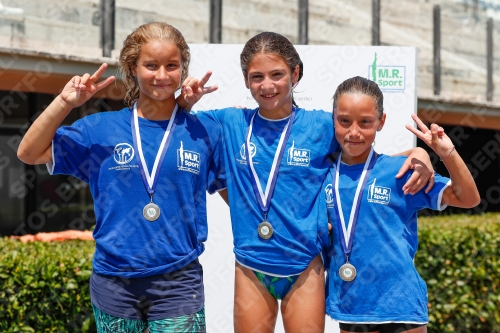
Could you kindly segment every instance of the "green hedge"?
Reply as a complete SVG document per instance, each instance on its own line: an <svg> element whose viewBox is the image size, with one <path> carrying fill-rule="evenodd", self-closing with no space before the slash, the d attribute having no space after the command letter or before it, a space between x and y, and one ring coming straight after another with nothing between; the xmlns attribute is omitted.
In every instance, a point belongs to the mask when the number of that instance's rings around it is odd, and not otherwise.
<svg viewBox="0 0 500 333"><path fill-rule="evenodd" d="M19 241L6 238L0 240L0 332L95 332L95 325L90 302L89 279L91 272L91 262L94 251L95 243L91 241L75 241L45 243L37 242L24 244Z"/></svg>
<svg viewBox="0 0 500 333"><path fill-rule="evenodd" d="M430 322L428 328L429 332L462 332L483 333L500 332L500 214L487 214L480 216L457 216L426 218L419 218L420 247L415 260L419 272L428 284ZM45 243L23 243L5 238L0 240L0 332L92 332L96 330L91 310L88 282L91 270L91 261L95 243L87 241L76 241Z"/></svg>
<svg viewBox="0 0 500 333"><path fill-rule="evenodd" d="M429 302L429 332L456 332L481 333L500 332L500 214L487 214L478 216L469 216L453 215L419 219L419 248L415 260L417 268L428 286Z"/></svg>

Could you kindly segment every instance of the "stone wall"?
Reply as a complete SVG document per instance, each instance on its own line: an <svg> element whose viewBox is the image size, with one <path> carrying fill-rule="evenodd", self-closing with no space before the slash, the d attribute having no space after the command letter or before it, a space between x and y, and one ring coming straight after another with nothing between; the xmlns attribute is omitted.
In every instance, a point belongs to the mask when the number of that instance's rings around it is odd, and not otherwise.
<svg viewBox="0 0 500 333"><path fill-rule="evenodd" d="M433 88L432 45L432 11L435 4L441 5L442 21L442 94L452 99L483 101L486 94L486 19L488 15L495 18L494 41L500 41L500 0L479 1L479 9L475 12L471 0L382 0L381 17L381 45L394 45L417 46L419 50L419 95L432 95ZM99 18L99 0L0 0L3 7L23 8L23 17L10 16L3 13L0 5L0 46L18 48L45 52L96 58L101 57ZM153 21L166 21L180 29L189 43L208 43L209 0L116 0L116 29L114 58L116 58L125 37L138 25ZM275 0L271 2L264 0L223 0L223 43L243 43L260 31L269 30L283 34L293 42L297 42L298 18L298 0ZM371 45L371 0L340 1L336 0L309 0L309 44L355 45ZM500 42L494 44L494 82L500 82ZM500 88L496 88L494 101L500 101Z"/></svg>

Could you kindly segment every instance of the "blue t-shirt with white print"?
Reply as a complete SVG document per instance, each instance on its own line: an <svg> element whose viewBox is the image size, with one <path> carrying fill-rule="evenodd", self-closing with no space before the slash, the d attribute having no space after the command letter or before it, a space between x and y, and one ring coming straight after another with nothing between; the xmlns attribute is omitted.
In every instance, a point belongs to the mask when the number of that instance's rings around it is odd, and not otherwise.
<svg viewBox="0 0 500 333"><path fill-rule="evenodd" d="M177 270L196 259L204 250L204 242L207 238L206 191L213 192L225 188L224 176L221 172L221 127L206 117L202 119L178 109L175 129L159 173L157 185L153 200L161 209L160 217L152 223L144 218L143 209L151 200L141 177L137 155L134 146L130 121L131 109L125 108L119 111L99 113L84 117L70 126L59 128L53 140L53 174L65 174L74 176L89 184L94 201L96 224L93 235L97 245L92 265L94 272L105 275L136 278L161 274ZM138 117L142 145L147 166L151 174L156 155L169 121L152 121Z"/></svg>
<svg viewBox="0 0 500 333"><path fill-rule="evenodd" d="M224 159L234 242L234 252L238 263L251 269L275 276L287 276L300 274L321 251L324 244L328 242L327 218L323 202L319 198L323 181L331 165L331 159L329 155L337 150L338 144L333 135L333 127L332 114L324 111L308 111L297 107L288 142L285 148L267 218L274 231L272 237L266 240L259 237L258 228L264 217L254 192L245 154L245 143L247 131L252 117L258 110L228 108L214 111L198 112L198 117L207 117L215 120L223 127L224 147ZM266 119L257 114L254 120L250 146L253 164L264 191L280 137L289 118L277 121Z"/></svg>
<svg viewBox="0 0 500 333"><path fill-rule="evenodd" d="M356 278L348 283L339 277L339 268L347 262L340 243L343 236L337 227L335 190L332 186L332 180L335 175L336 164L332 167L323 185L322 195L332 224L331 245L329 250L326 311L332 318L341 322L354 323L384 323L389 322L428 323L426 284L419 275L413 263L418 244L417 211L426 208L441 210L445 208L441 203L442 193L450 183L450 179L436 174L434 188L428 193L420 191L414 195L404 195L402 188L413 171L408 171L403 178L396 179L395 176L407 157L390 157L386 155L379 155L361 195L361 200L351 255L348 260L357 270ZM364 164L348 165L341 163L339 191L344 219L348 223L354 197Z"/></svg>

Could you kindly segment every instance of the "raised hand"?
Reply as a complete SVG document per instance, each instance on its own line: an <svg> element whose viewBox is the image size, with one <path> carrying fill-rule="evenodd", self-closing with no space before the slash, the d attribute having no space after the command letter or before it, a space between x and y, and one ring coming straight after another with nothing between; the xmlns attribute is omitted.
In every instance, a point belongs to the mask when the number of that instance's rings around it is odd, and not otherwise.
<svg viewBox="0 0 500 333"><path fill-rule="evenodd" d="M431 124L430 129L415 115L411 116L416 123L419 129L414 128L409 125L405 127L413 133L435 151L442 160L448 170L451 180L451 185L446 187L442 194L441 205L447 205L464 208L470 208L479 204L481 199L473 178L466 164L456 151L452 142L441 127L436 124Z"/></svg>
<svg viewBox="0 0 500 333"><path fill-rule="evenodd" d="M106 87L116 79L113 75L103 81L96 83L100 78L107 68L107 64L103 63L97 71L91 76L87 73L82 76L74 76L65 86L60 95L61 99L72 108L80 106L90 99L95 93Z"/></svg>
<svg viewBox="0 0 500 333"><path fill-rule="evenodd" d="M212 93L218 89L217 85L204 87L205 85L213 73L211 71L207 71L207 73L199 80L193 77L189 77L183 82L182 86L181 95L177 99L177 103L186 110L190 110L194 104L202 98L205 94Z"/></svg>
<svg viewBox="0 0 500 333"><path fill-rule="evenodd" d="M417 129L410 125L406 125L405 127L423 141L430 147L434 150L439 157L444 158L447 156L454 147L453 143L449 137L445 134L443 128L442 128L436 124L431 124L430 129L419 119L417 115L413 114L412 118L419 128Z"/></svg>
<svg viewBox="0 0 500 333"><path fill-rule="evenodd" d="M81 105L91 98L96 92L104 88L114 81L115 77L110 77L103 81L96 83L107 68L107 64L103 63L100 67L92 76L85 74L82 77L78 76L73 77L66 85L63 90L41 114L34 122L27 131L19 145L17 154L20 159L28 164L39 164L52 163L52 141L59 126L72 109Z"/></svg>

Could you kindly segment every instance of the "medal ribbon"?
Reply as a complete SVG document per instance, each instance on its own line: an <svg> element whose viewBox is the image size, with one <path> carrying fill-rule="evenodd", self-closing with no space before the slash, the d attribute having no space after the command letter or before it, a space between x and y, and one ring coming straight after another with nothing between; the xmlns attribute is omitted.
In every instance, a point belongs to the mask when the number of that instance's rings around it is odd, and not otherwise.
<svg viewBox="0 0 500 333"><path fill-rule="evenodd" d="M137 103L135 103L133 107L133 112L131 112L131 125L134 147L137 152L136 156L139 161L139 167L144 184L147 191L151 198L154 194L160 169L167 150L171 140L176 125L175 122L178 109L177 104L172 113L169 123L165 132L158 151L155 160L151 174L149 172L143 152L138 120L137 109Z"/></svg>
<svg viewBox="0 0 500 333"><path fill-rule="evenodd" d="M245 144L245 152L247 163L251 176L251 181L254 192L260 207L266 216L270 207L270 203L276 184L277 177L279 170L279 168L287 142L291 132L291 128L295 117L295 108L293 108L289 119L282 132L275 155L273 161L269 177L266 186L265 193L263 192L259 178L253 166L252 156L250 152L250 142L252 131L254 118L258 111L256 111L252 117L247 133Z"/></svg>
<svg viewBox="0 0 500 333"><path fill-rule="evenodd" d="M333 185L335 189L335 194L336 204L335 208L337 224L339 235L343 235L343 241L341 237L341 243L343 251L347 257L350 255L352 249L354 232L355 232L362 196L368 180L371 171L376 161L377 156L372 147L365 163L361 176L359 180L351 210L347 231L339 193L339 173L341 161L341 153L338 159L335 172L335 176L333 179Z"/></svg>

